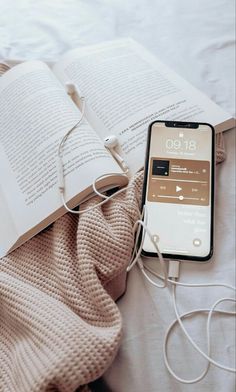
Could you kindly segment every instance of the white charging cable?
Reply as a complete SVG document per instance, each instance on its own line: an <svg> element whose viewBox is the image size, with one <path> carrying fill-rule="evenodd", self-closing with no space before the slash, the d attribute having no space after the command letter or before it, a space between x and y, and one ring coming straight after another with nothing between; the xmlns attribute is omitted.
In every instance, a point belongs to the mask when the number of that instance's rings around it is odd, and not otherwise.
<svg viewBox="0 0 236 392"><path fill-rule="evenodd" d="M155 236L153 236L147 226L147 214L145 207L141 215L139 209L135 206L139 217L134 224L133 229L133 233L136 234L133 252L130 263L127 268L128 273L136 263L139 267L142 273L149 283L159 288L165 288L167 284L171 284L173 288L173 294L172 292L175 314L176 312L176 319L172 322L167 331L164 340L163 353L165 365L170 373L177 381L188 384L196 383L202 379L207 374L210 364L212 364L226 371L232 372L236 372L236 369L224 366L210 357L210 324L213 311L222 314L235 315L235 312L214 309L219 304L217 303L228 301L235 302L235 299L229 298L220 298L210 309L195 309L189 312L179 315L176 303L175 290L175 286L198 287L214 287L212 286L224 287L235 291L236 287L222 283L203 283L197 284L180 282L172 279L177 279L179 275L179 261L175 261L173 260L169 262L169 274L167 271L166 262L164 259L155 240ZM173 371L169 363L167 351L168 340L173 329L177 322L178 322L185 335L192 345L208 362L206 368L200 376L191 380L182 379ZM208 313L207 330L207 354L203 352L193 340L185 328L181 320L193 314L202 313ZM153 244L162 267L163 275L158 274L144 263L140 259L144 238L144 234L147 234ZM93 181L93 191L104 200L88 208L77 211L69 208L65 202L63 203L67 211L76 214L81 214L92 210L101 206L109 201L112 201L116 196L129 189L130 185L127 186L119 190L110 196L105 195L96 188L97 181L105 175L103 175ZM160 284L151 279L146 270L161 280L164 283ZM125 208L128 208L126 203L119 201L119 205L124 205ZM140 242L140 232L143 228L143 234ZM62 197L64 201L64 196L62 192ZM120 175L125 175L121 173Z"/></svg>
<svg viewBox="0 0 236 392"><path fill-rule="evenodd" d="M169 274L167 271L166 263L155 240L156 236L153 236L147 226L147 212L145 206L142 215L136 205L138 219L134 222L133 231L134 235L136 234L133 252L130 263L127 268L128 273L136 263L139 267L142 273L149 283L159 288L165 288L168 284L172 284L172 295L176 319L172 322L167 331L164 341L163 352L165 364L169 372L177 381L188 384L195 383L201 380L207 373L210 363L228 372L236 372L236 369L224 365L214 360L210 355L210 325L213 312L216 312L220 314L235 315L235 312L220 310L215 309L219 303L228 301L236 303L234 298L223 297L218 300L208 309L195 309L189 312L180 315L177 308L175 288L177 285L189 287L210 287L215 286L224 287L235 291L236 287L221 283L205 283L199 284L185 283L177 281L179 274L179 261L169 261ZM206 368L200 376L191 380L182 379L173 371L169 363L167 349L169 337L177 321L185 335L194 348L207 360L207 364ZM73 210L68 207L64 195L65 187L63 166L62 157L63 147L70 134L81 124L84 116L85 108L85 98L80 96L82 103L81 116L78 122L65 134L60 143L58 149L58 185L63 205L68 212L78 215L95 209L112 200L117 196L128 189L131 186L129 185L121 189L109 196L107 196L97 190L96 186L97 182L105 176L103 175L95 179L92 184L94 193L101 197L103 200L89 208L78 210ZM207 353L201 350L191 337L184 326L181 320L193 314L202 313L208 313L207 328ZM163 271L163 275L160 275L143 263L140 257L142 249L145 234L147 234L155 249ZM149 277L147 271L155 276L163 282L161 285ZM119 201L119 205L124 206L124 208L128 208L126 203ZM74 90L69 86L70 89L69 94L74 93ZM122 176L126 176L124 173L114 174ZM140 232L142 228L143 232L140 241ZM113 175L112 172L107 175ZM131 208L135 208L132 204Z"/></svg>
<svg viewBox="0 0 236 392"><path fill-rule="evenodd" d="M147 226L147 214L145 207L141 215L138 208L136 206L139 218L134 224L133 229L133 233L136 234L133 252L130 262L127 268L128 273L136 263L144 276L151 284L158 288L165 288L168 284L172 284L172 294L174 307L176 318L169 327L164 338L163 353L165 365L172 376L178 381L187 384L192 384L202 380L208 371L210 364L214 365L226 371L232 372L236 372L236 369L227 367L211 358L210 353L210 323L213 312L216 313L228 315L235 315L235 312L214 309L219 303L227 301L235 302L235 299L231 298L221 298L215 302L211 308L195 309L189 312L180 315L177 308L176 301L175 287L178 285L180 286L193 287L224 287L234 291L236 290L234 286L229 285L222 283L201 283L197 284L180 282L176 280L179 276L179 261L169 261L169 272L167 272L166 262L164 259L155 240L155 236L153 236ZM197 351L207 360L207 366L200 376L191 380L181 378L174 372L169 363L167 350L169 337L176 323L178 323L189 341L195 349ZM183 324L182 319L197 313L208 313L207 328L207 353L203 352L190 336ZM153 244L162 267L163 275L158 274L144 263L142 261L140 257L143 246L144 234L147 234ZM128 190L129 185L119 190L110 196L105 195L96 188L96 182L104 176L101 176L93 181L93 191L104 200L88 208L77 211L69 209L65 202L64 206L68 211L74 214L81 214L92 210L110 201L123 192ZM146 270L161 280L164 283L160 284L150 278ZM119 205L123 205L127 209L127 204L119 200ZM140 242L140 232L143 228L143 234Z"/></svg>
<svg viewBox="0 0 236 392"><path fill-rule="evenodd" d="M225 302L229 302L236 303L235 298L225 297L220 298L209 308L197 308L183 314L179 314L176 302L176 286L195 287L224 287L232 291L236 292L236 287L231 285L217 282L215 283L186 283L177 281L179 273L175 273L179 268L179 261L170 261L169 276L172 277L167 279L168 284L172 284L172 294L174 309L177 318L171 323L166 332L164 340L163 349L164 362L170 374L178 381L182 383L189 384L197 383L204 378L208 371L210 364L211 364L223 370L235 373L236 369L231 367L226 366L214 360L210 355L210 343L211 339L210 328L211 320L213 313L235 316L236 312L216 309L219 304ZM193 379L184 379L180 377L175 373L170 365L167 351L170 334L177 323L179 323L180 328L196 351L207 360L207 365L203 372L197 377ZM186 329L182 320L192 315L201 313L208 313L206 332L207 338L207 353L204 352L194 341ZM145 264L141 270L143 273L144 269L160 279L164 281L165 277L159 274ZM157 286L156 282L148 276L148 281L155 286ZM143 276L147 277L146 272Z"/></svg>

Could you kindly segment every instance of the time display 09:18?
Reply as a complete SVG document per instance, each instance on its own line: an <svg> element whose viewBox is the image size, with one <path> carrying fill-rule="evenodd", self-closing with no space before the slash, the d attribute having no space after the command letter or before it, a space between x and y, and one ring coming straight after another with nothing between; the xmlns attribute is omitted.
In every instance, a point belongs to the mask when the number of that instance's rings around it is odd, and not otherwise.
<svg viewBox="0 0 236 392"><path fill-rule="evenodd" d="M165 144L166 148L167 149L171 149L177 150L182 149L187 150L194 151L197 149L197 145L196 140L187 140L171 139L167 139Z"/></svg>

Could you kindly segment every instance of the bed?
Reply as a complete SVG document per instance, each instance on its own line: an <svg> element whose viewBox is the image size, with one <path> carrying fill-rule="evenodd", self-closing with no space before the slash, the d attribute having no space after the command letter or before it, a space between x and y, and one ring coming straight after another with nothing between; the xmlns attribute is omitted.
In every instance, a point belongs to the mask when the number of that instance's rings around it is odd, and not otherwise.
<svg viewBox="0 0 236 392"><path fill-rule="evenodd" d="M14 60L41 59L45 61L52 62L68 49L96 43L105 40L129 36L137 40L167 64L201 90L228 112L235 117L235 37L234 2L223 0L190 2L186 0L181 1L145 0L81 1L72 0L52 2L43 0L39 2L14 0L10 2L0 1L1 10L0 21L0 58ZM120 349L114 361L101 380L94 384L93 388L99 390L109 390L120 392L153 391L234 391L235 376L211 366L207 376L198 385L183 385L174 380L165 368L162 351L163 341L166 329L175 316L169 290L158 290L145 281L136 266L128 276L126 293L117 303L123 318L123 336ZM225 161L216 167L216 207L215 252L211 262L201 265L193 263L181 263L181 280L188 282L226 282L234 285L235 274L235 129L226 132L224 137L227 156ZM169 350L171 361L176 372L184 378L193 378L199 374L206 363L189 345L177 327L169 343ZM229 366L235 366L234 359L235 325L231 318L227 317L223 319L215 316L212 325L213 357ZM197 307L210 306L220 296L226 296L230 294L226 288L177 288L177 300L181 311L187 311ZM186 326L194 339L204 349L206 316L200 315L186 320Z"/></svg>

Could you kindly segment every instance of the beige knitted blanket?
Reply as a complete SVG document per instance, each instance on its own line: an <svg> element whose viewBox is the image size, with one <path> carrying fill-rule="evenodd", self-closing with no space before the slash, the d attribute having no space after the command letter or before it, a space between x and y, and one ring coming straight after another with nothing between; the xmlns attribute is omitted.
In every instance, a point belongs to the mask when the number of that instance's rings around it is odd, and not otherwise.
<svg viewBox="0 0 236 392"><path fill-rule="evenodd" d="M138 217L137 209L139 205L142 183L142 172L133 178L127 191L106 204L78 217L70 214L65 215L48 228L15 251L0 261L0 392L33 392L56 391L71 392L101 376L113 361L120 343L122 324L120 313L114 301L125 292L126 268L130 260L133 244L132 226ZM224 159L223 139L221 135L218 139L218 161ZM81 207L86 208L93 205L99 201L99 197L95 197Z"/></svg>
<svg viewBox="0 0 236 392"><path fill-rule="evenodd" d="M133 181L125 195L117 196L116 200L78 217L71 214L66 214L43 232L0 261L0 392L75 391L77 387L95 380L108 368L115 356L120 342L122 324L119 310L114 302L125 290L126 267L130 260L133 242L132 227L137 217L137 211L132 206L138 206L142 178L140 174ZM93 205L100 200L97 196L90 201L84 204L83 208ZM121 201L126 201L126 209Z"/></svg>

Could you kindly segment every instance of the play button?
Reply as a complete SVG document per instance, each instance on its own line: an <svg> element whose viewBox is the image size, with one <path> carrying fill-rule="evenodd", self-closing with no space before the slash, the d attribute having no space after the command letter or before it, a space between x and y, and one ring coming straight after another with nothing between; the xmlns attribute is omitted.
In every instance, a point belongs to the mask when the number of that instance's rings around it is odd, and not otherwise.
<svg viewBox="0 0 236 392"><path fill-rule="evenodd" d="M182 188L178 186L176 186L176 192L178 192L182 190Z"/></svg>

